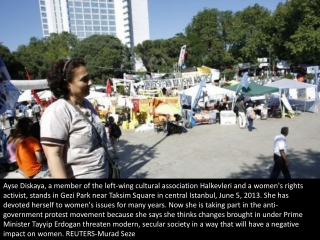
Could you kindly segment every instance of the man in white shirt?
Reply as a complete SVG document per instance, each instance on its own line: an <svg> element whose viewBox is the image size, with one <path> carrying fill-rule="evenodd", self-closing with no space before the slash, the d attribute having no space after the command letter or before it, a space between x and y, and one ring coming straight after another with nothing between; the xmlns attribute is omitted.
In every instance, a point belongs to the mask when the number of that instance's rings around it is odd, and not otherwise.
<svg viewBox="0 0 320 240"><path fill-rule="evenodd" d="M285 179L291 179L291 176L288 168L290 164L289 159L288 161L287 154L288 150L287 149L287 145L286 136L287 136L289 132L289 128L284 126L281 130L281 134L276 136L274 140L274 166L272 172L270 176L270 179L277 179L281 171Z"/></svg>

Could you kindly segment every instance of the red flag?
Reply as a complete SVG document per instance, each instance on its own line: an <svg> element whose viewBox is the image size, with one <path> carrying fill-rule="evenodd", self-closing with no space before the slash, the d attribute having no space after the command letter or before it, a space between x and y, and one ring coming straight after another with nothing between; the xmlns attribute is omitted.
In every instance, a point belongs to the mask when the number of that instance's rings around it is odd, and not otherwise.
<svg viewBox="0 0 320 240"><path fill-rule="evenodd" d="M41 101L37 93L33 88L31 91L33 95L33 96L38 104L41 104ZM28 80L31 80L29 72L28 72L27 68L25 68L26 72L26 73Z"/></svg>
<svg viewBox="0 0 320 240"><path fill-rule="evenodd" d="M112 91L111 81L110 78L107 80L106 88L106 92L107 96L111 96L110 95Z"/></svg>

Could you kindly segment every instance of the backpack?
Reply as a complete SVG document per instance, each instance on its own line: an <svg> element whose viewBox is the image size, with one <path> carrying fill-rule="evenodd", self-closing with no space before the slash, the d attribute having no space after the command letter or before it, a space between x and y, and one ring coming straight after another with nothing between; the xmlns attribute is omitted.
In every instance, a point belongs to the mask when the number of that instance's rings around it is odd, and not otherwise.
<svg viewBox="0 0 320 240"><path fill-rule="evenodd" d="M115 138L120 138L120 137L122 133L120 127L116 124L112 124L112 136Z"/></svg>
<svg viewBox="0 0 320 240"><path fill-rule="evenodd" d="M256 118L256 115L254 111L255 110L251 110L250 114L249 112L249 117L253 120L257 119Z"/></svg>

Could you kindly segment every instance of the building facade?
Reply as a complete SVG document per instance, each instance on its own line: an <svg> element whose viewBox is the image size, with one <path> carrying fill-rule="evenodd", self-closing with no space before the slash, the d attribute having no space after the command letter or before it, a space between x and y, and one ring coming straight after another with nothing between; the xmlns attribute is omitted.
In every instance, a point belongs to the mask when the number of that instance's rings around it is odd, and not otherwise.
<svg viewBox="0 0 320 240"><path fill-rule="evenodd" d="M149 26L148 0L39 0L39 5L41 20L43 35L43 37L47 37L52 33L60 33L64 31L74 34L81 40L94 34L105 34L112 35L120 39L122 43L126 45L133 50L133 47L145 40L150 39Z"/></svg>

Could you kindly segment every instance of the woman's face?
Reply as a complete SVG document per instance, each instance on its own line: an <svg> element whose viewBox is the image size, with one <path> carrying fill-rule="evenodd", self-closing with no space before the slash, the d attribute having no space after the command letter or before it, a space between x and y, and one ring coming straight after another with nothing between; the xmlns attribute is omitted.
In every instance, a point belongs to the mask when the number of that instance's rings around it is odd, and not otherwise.
<svg viewBox="0 0 320 240"><path fill-rule="evenodd" d="M90 93L90 87L92 84L91 78L90 77L86 69L86 67L82 66L81 66L76 69L75 70L74 79L70 82L68 83L69 87L69 97L72 96L78 98L83 98L89 95Z"/></svg>

